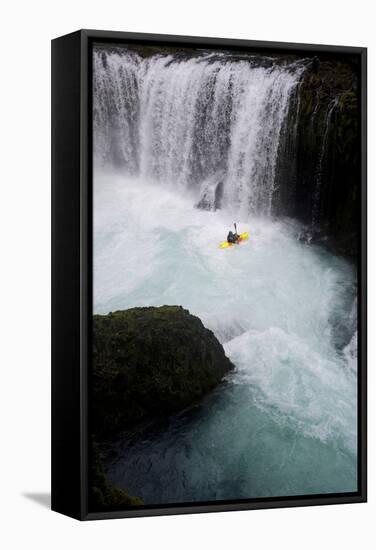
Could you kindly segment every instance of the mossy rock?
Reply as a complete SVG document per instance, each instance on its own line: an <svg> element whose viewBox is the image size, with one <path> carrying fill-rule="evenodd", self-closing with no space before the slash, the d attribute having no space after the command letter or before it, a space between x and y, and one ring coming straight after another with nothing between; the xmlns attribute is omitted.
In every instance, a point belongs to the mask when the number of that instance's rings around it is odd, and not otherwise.
<svg viewBox="0 0 376 550"><path fill-rule="evenodd" d="M205 327L199 318L192 315L180 306L164 306L159 308L153 307L134 308L105 315L95 315L93 319L92 419L94 432L103 440L110 437L117 432L131 428L141 421L153 419L182 409L193 404L218 384L222 378L233 366L225 354L222 346L212 332Z"/></svg>
<svg viewBox="0 0 376 550"><path fill-rule="evenodd" d="M102 453L98 444L94 439L92 443L91 472L92 477L91 479L90 506L93 511L104 511L128 508L129 507L142 505L143 501L136 497L128 495L125 491L118 488L108 482L104 472Z"/></svg>

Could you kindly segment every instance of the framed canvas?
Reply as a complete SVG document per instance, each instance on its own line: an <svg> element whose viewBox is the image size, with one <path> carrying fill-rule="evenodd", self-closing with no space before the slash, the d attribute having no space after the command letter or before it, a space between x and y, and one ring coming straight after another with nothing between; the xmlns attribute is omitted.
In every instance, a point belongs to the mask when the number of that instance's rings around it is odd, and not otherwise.
<svg viewBox="0 0 376 550"><path fill-rule="evenodd" d="M362 502L366 501L366 48L358 48L83 30L52 40L52 509L78 519L92 519Z"/></svg>

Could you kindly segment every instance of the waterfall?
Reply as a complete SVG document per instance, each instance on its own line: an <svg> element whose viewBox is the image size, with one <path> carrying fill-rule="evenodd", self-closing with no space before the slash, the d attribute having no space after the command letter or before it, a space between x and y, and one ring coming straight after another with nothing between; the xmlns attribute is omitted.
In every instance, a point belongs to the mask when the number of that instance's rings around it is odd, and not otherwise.
<svg viewBox="0 0 376 550"><path fill-rule="evenodd" d="M340 113L329 95L322 103L307 62L247 54L185 50L156 54L144 47L138 54L129 48L108 46L94 49L93 116L94 175L93 180L93 310L99 314L136 307L183 305L216 335L236 368L216 390L191 409L123 435L111 448L105 463L108 481L151 504L349 492L357 491L357 266L321 246L307 246L297 238L303 222L310 220L314 203L319 215L328 199L333 144ZM225 251L219 247L236 219L240 231L249 232L249 241ZM339 189L329 197L340 197Z"/></svg>
<svg viewBox="0 0 376 550"><path fill-rule="evenodd" d="M212 210L219 206L239 209L242 213L271 214L275 184L275 173L281 130L288 108L290 96L296 88L302 71L302 64L298 62L281 63L264 57L262 63L252 56L198 52L188 56L165 54L142 57L136 53L121 48L108 51L94 49L93 116L95 162L119 167L127 174L194 191L199 205Z"/></svg>

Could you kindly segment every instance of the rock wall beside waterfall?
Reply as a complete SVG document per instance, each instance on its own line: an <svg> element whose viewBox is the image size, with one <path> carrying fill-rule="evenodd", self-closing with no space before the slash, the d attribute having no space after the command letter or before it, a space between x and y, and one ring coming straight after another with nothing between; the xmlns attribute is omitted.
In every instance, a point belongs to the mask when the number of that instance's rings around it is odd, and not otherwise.
<svg viewBox="0 0 376 550"><path fill-rule="evenodd" d="M284 125L276 171L277 175L276 194L274 198L274 213L296 217L306 224L305 238L309 241L318 242L326 242L334 249L349 256L355 256L357 252L360 190L360 114L358 72L356 63L314 58L307 66L291 100L289 112Z"/></svg>

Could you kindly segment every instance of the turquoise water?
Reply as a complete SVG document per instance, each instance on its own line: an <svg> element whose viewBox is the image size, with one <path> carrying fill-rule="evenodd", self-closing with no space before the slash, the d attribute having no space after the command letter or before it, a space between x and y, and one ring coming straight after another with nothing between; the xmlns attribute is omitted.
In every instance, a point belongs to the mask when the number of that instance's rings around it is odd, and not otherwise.
<svg viewBox="0 0 376 550"><path fill-rule="evenodd" d="M249 231L250 239L242 245L225 250L218 248L234 221L232 211L205 212L194 208L194 197L187 192L135 179L126 181L121 176L97 175L95 179L94 208L94 307L96 314L138 306L180 304L197 316L216 334L236 368L212 394L195 407L161 424L147 427L113 445L107 461L108 478L117 485L142 498L145 504L357 491L357 431L356 314L356 271L350 263L317 247L305 245L298 240L299 226L292 220L275 221L270 218L237 218L239 231Z"/></svg>
<svg viewBox="0 0 376 550"><path fill-rule="evenodd" d="M257 405L257 397L250 388L234 384L228 381L198 407L175 418L167 424L146 428L129 442L121 442L113 447L109 456L108 473L110 481L143 499L146 504L185 502L203 500L225 500L340 492L356 490L356 460L353 453L343 448L339 441L324 442L317 438L307 437L285 419L281 421Z"/></svg>

